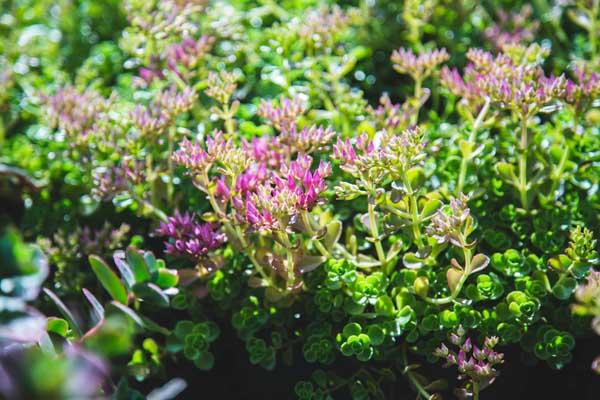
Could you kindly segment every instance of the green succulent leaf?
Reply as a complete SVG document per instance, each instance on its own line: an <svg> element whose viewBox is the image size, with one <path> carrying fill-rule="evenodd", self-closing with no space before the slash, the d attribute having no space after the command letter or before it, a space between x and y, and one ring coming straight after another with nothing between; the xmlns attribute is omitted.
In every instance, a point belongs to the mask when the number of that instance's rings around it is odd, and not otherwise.
<svg viewBox="0 0 600 400"><path fill-rule="evenodd" d="M123 284L118 277L102 259L93 255L89 257L90 265L96 276L102 285L113 299L123 304L127 304L128 300L127 292Z"/></svg>

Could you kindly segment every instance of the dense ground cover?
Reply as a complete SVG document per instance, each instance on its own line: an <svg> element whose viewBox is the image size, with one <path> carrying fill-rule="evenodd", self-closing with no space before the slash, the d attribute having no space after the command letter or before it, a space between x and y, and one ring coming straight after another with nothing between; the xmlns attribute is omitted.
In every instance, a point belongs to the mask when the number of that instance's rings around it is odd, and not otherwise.
<svg viewBox="0 0 600 400"><path fill-rule="evenodd" d="M600 0L519 2L419 1L125 0L0 0L0 391L2 398L191 398L202 395L225 398L372 399L416 399L597 398L600 389L600 279L598 249L600 194L600 71L599 56Z"/></svg>

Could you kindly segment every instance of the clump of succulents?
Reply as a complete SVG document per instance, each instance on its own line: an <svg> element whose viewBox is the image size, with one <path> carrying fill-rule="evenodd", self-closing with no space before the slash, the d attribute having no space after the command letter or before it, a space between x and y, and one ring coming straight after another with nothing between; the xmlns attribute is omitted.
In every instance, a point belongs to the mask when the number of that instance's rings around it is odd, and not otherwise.
<svg viewBox="0 0 600 400"><path fill-rule="evenodd" d="M456 11L436 1L360 2L355 8L339 2L138 0L49 4L21 0L10 3L0 21L0 50L0 180L0 392L2 397L89 397L142 398L146 383L174 378L148 396L170 399L186 387L179 378L165 376L174 367L199 375L234 361L223 357L223 344L234 346L253 368L279 371L285 365L301 365L287 393L300 399L384 399L413 389L419 399L440 399L448 393L477 400L493 382L502 382L516 352L529 362L561 370L572 361L580 338L600 331L600 288L598 248L600 70L598 66L599 2L577 1L547 8L516 2L508 9L491 12L486 5L463 1ZM101 18L111 4L117 12L110 29ZM50 364L57 368L43 377Z"/></svg>

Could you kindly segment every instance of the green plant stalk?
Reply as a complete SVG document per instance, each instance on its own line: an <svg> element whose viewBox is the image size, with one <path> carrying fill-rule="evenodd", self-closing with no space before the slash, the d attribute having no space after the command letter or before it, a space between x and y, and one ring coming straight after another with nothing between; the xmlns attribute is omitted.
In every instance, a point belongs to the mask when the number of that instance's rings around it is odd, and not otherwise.
<svg viewBox="0 0 600 400"><path fill-rule="evenodd" d="M375 208L374 199L369 198L368 203L369 226L375 247L378 258L382 268L385 268L386 258L381 241L379 236L378 227L375 215Z"/></svg>
<svg viewBox="0 0 600 400"><path fill-rule="evenodd" d="M225 228L225 232L230 232L240 244L247 257L249 258L255 269L259 274L269 285L269 286L275 288L278 292L282 292L280 288L276 286L272 280L264 270L260 264L259 264L251 250L249 252L249 246L244 236L239 227L233 227L227 219L227 217L212 194L207 191L206 193L210 204L213 209L221 219L221 221Z"/></svg>
<svg viewBox="0 0 600 400"><path fill-rule="evenodd" d="M130 188L128 191L130 196L138 203L148 210L157 217L163 222L167 222L168 220L166 213L165 213L153 204L136 194L134 189Z"/></svg>
<svg viewBox="0 0 600 400"><path fill-rule="evenodd" d="M270 287L274 288L277 292L281 293L285 292L275 284L271 278L265 271L264 269L256 259L253 253L249 248L248 244L245 239L244 236L239 227L234 228L228 221L223 222L226 229L234 234L236 238L240 243L246 255L251 262L255 269L259 274L263 280L265 280Z"/></svg>
<svg viewBox="0 0 600 400"><path fill-rule="evenodd" d="M549 195L553 197L560 183L561 178L565 168L566 162L568 158L569 154L569 147L565 145L561 159L557 168L553 172L551 176L552 182L550 193Z"/></svg>
<svg viewBox="0 0 600 400"><path fill-rule="evenodd" d="M175 126L170 126L168 133L168 173L167 194L167 198L169 206L173 206L174 186L173 180L174 174L174 165L172 157L174 149Z"/></svg>
<svg viewBox="0 0 600 400"><path fill-rule="evenodd" d="M590 20L590 25L588 34L589 38L591 55L591 62L594 63L596 59L597 55L597 30L598 32L597 23L597 17L600 6L600 1L594 0L593 2L592 9L588 11L588 16Z"/></svg>
<svg viewBox="0 0 600 400"><path fill-rule="evenodd" d="M287 287L292 287L293 283L295 279L295 264L292 251L293 246L290 241L287 233L283 231L279 231L277 234L279 240L283 245L285 249L286 253L287 273Z"/></svg>
<svg viewBox="0 0 600 400"><path fill-rule="evenodd" d="M227 135L228 138L233 138L235 133L235 125L232 114L230 108L228 104L224 104L223 108L224 108L222 112L224 116L224 122Z"/></svg>
<svg viewBox="0 0 600 400"><path fill-rule="evenodd" d="M0 118L0 149L3 147L5 139L6 134L6 130L3 118L1 116Z"/></svg>
<svg viewBox="0 0 600 400"><path fill-rule="evenodd" d="M473 257L471 249L463 247L463 253L465 261L464 271L455 288L451 295L443 298L436 298L422 297L426 302L431 304L440 305L447 304L453 302L457 298L461 291L466 281L471 273L472 265L472 257Z"/></svg>
<svg viewBox="0 0 600 400"><path fill-rule="evenodd" d="M417 200L407 175L404 172L403 177L403 182L407 190L407 195L409 198L409 204L411 220L412 231L414 239L419 249L423 247L423 242L421 234L420 225L421 221L419 216Z"/></svg>
<svg viewBox="0 0 600 400"><path fill-rule="evenodd" d="M423 397L425 399L430 399L431 395L421 384L408 367L407 345L405 341L402 347L402 361L404 365L404 369L401 373L406 376L409 381L414 387L417 390L419 397Z"/></svg>
<svg viewBox="0 0 600 400"><path fill-rule="evenodd" d="M473 125L468 139L470 143L474 143L476 139L478 131L489 109L490 99L486 97L485 102L476 119ZM457 185L456 195L462 194L464 186L469 162L469 160L467 157L463 157L461 161L458 184Z"/></svg>
<svg viewBox="0 0 600 400"><path fill-rule="evenodd" d="M479 400L479 383L475 380L473 380L472 383L473 396L473 400Z"/></svg>
<svg viewBox="0 0 600 400"><path fill-rule="evenodd" d="M411 124L415 125L418 121L421 107L422 88L422 84L423 78L419 76L420 77L414 77L415 82L414 91L414 101L416 102L416 106L414 112L414 113L411 117Z"/></svg>
<svg viewBox="0 0 600 400"><path fill-rule="evenodd" d="M528 115L524 115L521 121L521 125L520 150L518 161L519 175L519 182L518 187L522 208L527 211L528 209L528 194L527 171L527 147L528 143L527 130L527 125Z"/></svg>
<svg viewBox="0 0 600 400"><path fill-rule="evenodd" d="M315 233L310 220L310 216L307 210L303 210L301 214L302 221L308 230L309 235L314 236ZM328 258L333 258L332 254L328 251L318 239L311 239L312 242L317 250L324 256Z"/></svg>

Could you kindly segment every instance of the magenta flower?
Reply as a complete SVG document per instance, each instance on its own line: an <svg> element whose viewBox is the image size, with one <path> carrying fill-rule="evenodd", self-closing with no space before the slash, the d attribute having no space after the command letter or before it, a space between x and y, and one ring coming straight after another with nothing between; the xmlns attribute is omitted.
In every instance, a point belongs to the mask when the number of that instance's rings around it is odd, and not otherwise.
<svg viewBox="0 0 600 400"><path fill-rule="evenodd" d="M443 48L425 52L425 53L417 55L410 49L401 48L392 52L391 60L395 69L398 73L410 75L415 81L421 81L431 75L439 65L450 59L447 51Z"/></svg>
<svg viewBox="0 0 600 400"><path fill-rule="evenodd" d="M201 147L199 143L193 143L186 138L184 138L182 142L179 143L179 149L173 153L172 157L174 162L185 167L195 173L206 174L214 162L216 157L210 155Z"/></svg>
<svg viewBox="0 0 600 400"><path fill-rule="evenodd" d="M458 349L456 352L449 349L446 345L442 343L439 348L434 351L434 355L446 361L444 367L456 366L458 370L460 379L469 379L485 386L490 384L500 373L494 367L504 362L504 355L493 350L498 342L498 338L494 337L486 338L482 349L472 343L470 338L464 339L464 330L459 326L459 332L452 335L451 341Z"/></svg>
<svg viewBox="0 0 600 400"><path fill-rule="evenodd" d="M168 239L165 243L165 253L180 256L190 256L197 258L206 256L209 252L218 248L226 241L226 236L222 233L211 223L204 223L202 224L195 222L195 215L187 213L182 214L176 211L174 215L168 218L167 222L161 222L160 226L157 230L157 234Z"/></svg>
<svg viewBox="0 0 600 400"><path fill-rule="evenodd" d="M451 92L455 95L462 98L470 104L482 104L484 99L484 94L483 92L476 82L477 75L472 65L468 65L465 69L464 73L464 77L460 75L459 71L455 68L451 69L445 66L441 69L440 77L441 83Z"/></svg>
<svg viewBox="0 0 600 400"><path fill-rule="evenodd" d="M482 93L505 108L526 116L535 114L544 106L563 97L566 89L566 80L564 76L546 76L541 68L534 64L518 64L506 54L502 53L496 56L484 51L472 48L467 54L467 58L471 61L476 74L475 83ZM519 51L528 52L528 48L518 48ZM532 51L541 51L536 47Z"/></svg>
<svg viewBox="0 0 600 400"><path fill-rule="evenodd" d="M534 40L536 34L539 27L539 22L532 18L531 19L533 10L530 4L526 4L516 13L508 13L504 10L498 10L497 15L498 23L492 25L485 30L484 34L485 38L493 43L497 49L501 49L508 44L517 44L528 43Z"/></svg>
<svg viewBox="0 0 600 400"><path fill-rule="evenodd" d="M179 91L174 86L160 92L152 102L147 106L137 105L130 115L131 120L134 126L143 134L152 134L156 135L162 133L166 128L172 124L178 115L191 109L196 101L196 93L192 88L186 87L183 91Z"/></svg>
<svg viewBox="0 0 600 400"><path fill-rule="evenodd" d="M187 69L195 68L198 64L211 49L215 39L211 36L203 35L197 40L190 37L185 37L181 42L171 45L167 50L167 64L169 68L181 76L181 72L178 66L182 66Z"/></svg>
<svg viewBox="0 0 600 400"><path fill-rule="evenodd" d="M248 199L245 204L245 216L247 221L254 230L261 231L273 231L277 230L282 229L278 221L268 209L264 209L262 206L260 211L252 200Z"/></svg>
<svg viewBox="0 0 600 400"><path fill-rule="evenodd" d="M96 169L93 173L93 180L94 186L91 192L97 197L104 200L111 200L118 194L129 191L131 185L139 184L145 181L144 162L126 157L117 165L107 168L102 167Z"/></svg>
<svg viewBox="0 0 600 400"><path fill-rule="evenodd" d="M42 95L41 97L50 126L55 127L63 131L74 139L74 143L81 143L85 142L97 127L99 122L106 118L107 113L114 101L114 98L105 99L100 93L90 89L83 91L71 86L67 86L59 89L54 95L50 96Z"/></svg>
<svg viewBox="0 0 600 400"><path fill-rule="evenodd" d="M388 177L398 180L406 170L422 161L424 157L424 149L425 143L422 139L422 134L418 128L405 129L400 135L385 131L379 132L371 139L364 133L356 138L354 144L349 140L338 140L333 149L333 158L340 162L340 168L355 177L361 179L365 178L373 184L379 183Z"/></svg>
<svg viewBox="0 0 600 400"><path fill-rule="evenodd" d="M600 75L590 70L584 65L578 65L573 68L573 75L575 76L576 82L569 80L566 81L565 95L565 99L567 103L574 105L578 108L582 108L589 105L600 96Z"/></svg>
<svg viewBox="0 0 600 400"><path fill-rule="evenodd" d="M292 124L289 130L283 130L277 138L278 142L286 146L288 154L300 153L309 154L325 148L336 134L331 127L325 128L322 126L313 125L309 127L304 127L302 130L298 131L295 124Z"/></svg>
<svg viewBox="0 0 600 400"><path fill-rule="evenodd" d="M286 154L287 154L280 141L277 137L263 136L264 137L254 138L249 142L243 138L242 143L242 147L246 153L248 158L259 164L262 164L276 170L285 162Z"/></svg>
<svg viewBox="0 0 600 400"><path fill-rule="evenodd" d="M254 230L269 231L286 229L289 222L296 217L303 211L312 209L321 199L321 195L327 188L325 178L330 175L331 169L328 163L321 162L317 170L311 171L312 158L307 155L300 155L297 159L291 162L289 166L282 166L281 175L260 166L241 175L236 184L236 190L238 194L233 200L233 205L238 216Z"/></svg>
<svg viewBox="0 0 600 400"><path fill-rule="evenodd" d="M297 122L298 118L306 112L306 108L303 101L298 97L291 99L283 97L279 100L279 105L269 102L263 100L259 108L258 114L269 121L270 126L271 125L281 132L290 132Z"/></svg>
<svg viewBox="0 0 600 400"><path fill-rule="evenodd" d="M370 106L367 109L369 113L378 124L378 129L393 130L401 130L405 129L409 126L412 116L417 112L414 106L411 102L406 102L402 104L394 104L386 93L380 97L378 108L374 108Z"/></svg>
<svg viewBox="0 0 600 400"><path fill-rule="evenodd" d="M291 162L289 167L284 167L282 173L287 176L287 180L277 181L285 185L287 189L294 193L297 198L296 207L301 210L308 210L315 206L320 198L321 193L327 189L327 185L324 178L331 174L331 167L329 163L321 161L317 170L311 173L310 167L313 159L307 155L299 155L297 159Z"/></svg>
<svg viewBox="0 0 600 400"><path fill-rule="evenodd" d="M160 79L158 80L164 79L164 75L160 69L153 67L141 67L139 70L139 77L144 82L138 86L146 86L152 83L153 79Z"/></svg>

